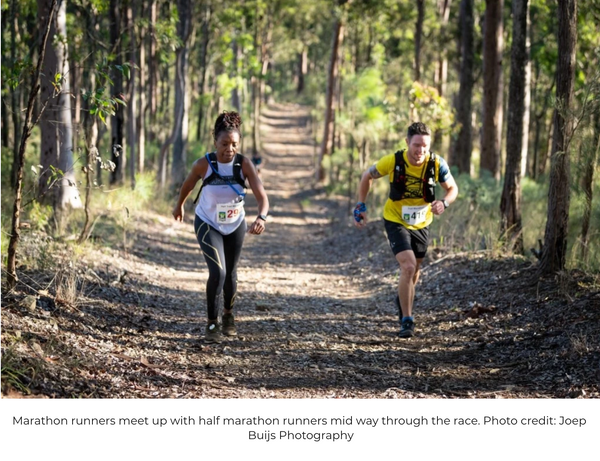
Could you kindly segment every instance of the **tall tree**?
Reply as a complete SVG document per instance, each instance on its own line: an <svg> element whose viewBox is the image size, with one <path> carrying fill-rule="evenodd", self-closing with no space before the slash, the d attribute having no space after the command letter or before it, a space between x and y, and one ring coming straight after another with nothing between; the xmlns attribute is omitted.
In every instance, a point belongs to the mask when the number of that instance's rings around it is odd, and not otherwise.
<svg viewBox="0 0 600 461"><path fill-rule="evenodd" d="M124 111L120 107L111 121L111 136L112 140L111 145L111 160L115 165L115 169L111 172L110 179L110 184L122 183L124 178L124 171L126 159L124 145ZM121 24L122 17L121 6L121 0L110 0L109 11L109 21L111 52L115 57L113 64L118 65L122 65ZM125 99L123 95L123 73L115 69L113 77L113 97L121 99Z"/></svg>
<svg viewBox="0 0 600 461"><path fill-rule="evenodd" d="M423 25L425 13L425 0L416 0L417 6L417 20L415 26L415 44L414 67L414 81L420 81L421 77L421 54L423 31Z"/></svg>
<svg viewBox="0 0 600 461"><path fill-rule="evenodd" d="M58 4L57 11L51 26L52 43L48 46L45 54L41 93L42 102L46 105L46 109L43 113L40 121L41 135L41 163L44 172L40 177L39 197L46 201L50 201L54 207L56 222L61 225L62 216L68 207L75 208L81 208L82 204L75 178L73 148L73 133L71 103L69 62L66 38L66 0L61 0ZM38 6L41 17L47 17L51 4L50 0L38 0ZM54 191L49 191L49 186L54 183L59 186ZM53 176L53 169L59 169L58 177Z"/></svg>
<svg viewBox="0 0 600 461"><path fill-rule="evenodd" d="M202 137L202 131L205 114L205 105L204 96L206 92L206 79L208 71L208 57L210 38L210 22L212 15L212 4L210 0L203 3L203 15L201 30L200 68L199 97L198 96L199 101L198 118L196 138L201 141Z"/></svg>
<svg viewBox="0 0 600 461"><path fill-rule="evenodd" d="M508 117L506 153L506 163L503 189L500 206L501 214L501 231L506 239L508 248L522 254L523 250L521 207L521 193L522 161L525 126L525 106L527 51L527 20L528 0L513 0L513 33L511 51L511 70L509 88Z"/></svg>
<svg viewBox="0 0 600 461"><path fill-rule="evenodd" d="M331 153L333 139L334 98L338 69L339 55L344 34L343 16L340 14L335 20L333 31L330 61L327 77L327 83L325 107L324 128L324 132L317 164L315 179L319 182L324 181L325 177L324 158Z"/></svg>
<svg viewBox="0 0 600 461"><path fill-rule="evenodd" d="M576 60L577 28L577 0L558 0L558 60L556 76L556 108L554 116L554 132L552 150L547 219L542 255L539 266L539 274L548 274L564 269L566 261L569 209L570 199L570 186L569 146L572 128L572 117L570 113L573 98Z"/></svg>
<svg viewBox="0 0 600 461"><path fill-rule="evenodd" d="M527 172L529 162L528 158L529 154L529 133L531 117L531 82L532 74L531 51L531 35L530 31L531 27L530 16L530 2L527 0L526 17L526 24L525 51L524 82L524 102L523 123L523 127L521 149L521 177L525 176Z"/></svg>
<svg viewBox="0 0 600 461"><path fill-rule="evenodd" d="M472 146L472 103L473 81L474 55L474 7L473 0L461 0L460 11L461 49L460 82L460 86L457 104L456 121L460 128L459 129L458 137L452 153L452 162L458 166L460 172L470 174Z"/></svg>
<svg viewBox="0 0 600 461"><path fill-rule="evenodd" d="M127 26L129 30L129 48L130 74L128 82L129 88L128 103L127 132L127 143L130 155L129 160L129 173L132 189L135 189L135 180L137 153L136 107L137 91L136 83L137 51L137 43L135 29L135 24L137 13L137 6L136 2L128 2L127 7Z"/></svg>
<svg viewBox="0 0 600 461"><path fill-rule="evenodd" d="M7 280L6 282L8 291L14 289L18 280L16 269L16 262L18 246L20 240L22 188L25 154L28 139L31 135L34 126L33 119L33 112L36 98L40 90L40 77L45 57L48 42L57 5L57 0L53 0L43 10L38 8L38 14L40 25L41 36L39 48L37 65L34 73L23 125L23 131L20 137L19 152L17 159L17 171L15 187L15 199L13 207L12 224L9 244L7 252Z"/></svg>
<svg viewBox="0 0 600 461"><path fill-rule="evenodd" d="M481 151L480 170L488 170L494 178L499 179L500 175L502 129L503 113L503 89L502 66L503 44L503 8L504 0L486 0L484 31L483 69L484 74L483 103L483 119L481 143Z"/></svg>
<svg viewBox="0 0 600 461"><path fill-rule="evenodd" d="M21 134L21 119L20 115L21 111L20 96L19 98L20 88L11 88L11 107L13 134L13 161L11 179L11 185L15 187L18 166L19 144L19 137ZM17 0L12 0L10 6L10 57L12 65L15 66L17 58L16 46L17 44L16 30L17 24ZM4 114L7 111L3 110Z"/></svg>
<svg viewBox="0 0 600 461"><path fill-rule="evenodd" d="M191 33L192 25L192 5L191 0L178 0L178 12L177 33L180 40L180 44L176 50L175 87L175 93L174 116L175 122L172 137L174 143L173 148L173 158L171 176L171 185L173 190L178 190L185 179L186 159L186 153L188 138L188 106L186 99L188 88L188 84L189 51L188 44Z"/></svg>

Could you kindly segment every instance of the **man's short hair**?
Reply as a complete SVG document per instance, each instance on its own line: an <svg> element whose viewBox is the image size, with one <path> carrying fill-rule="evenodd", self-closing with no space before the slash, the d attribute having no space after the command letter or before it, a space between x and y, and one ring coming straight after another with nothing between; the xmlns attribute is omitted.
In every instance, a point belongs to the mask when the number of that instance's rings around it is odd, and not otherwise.
<svg viewBox="0 0 600 461"><path fill-rule="evenodd" d="M431 131L429 127L425 124L421 122L416 122L412 124L408 127L407 134L408 139L412 138L412 136L417 135L426 135L431 136Z"/></svg>

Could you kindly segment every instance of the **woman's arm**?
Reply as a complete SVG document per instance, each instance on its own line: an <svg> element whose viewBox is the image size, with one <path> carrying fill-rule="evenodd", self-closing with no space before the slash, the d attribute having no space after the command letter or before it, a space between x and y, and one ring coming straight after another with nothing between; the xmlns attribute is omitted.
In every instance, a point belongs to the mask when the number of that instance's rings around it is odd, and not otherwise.
<svg viewBox="0 0 600 461"><path fill-rule="evenodd" d="M183 221L184 213L184 208L183 206L186 200L195 187L198 181L203 178L206 173L208 164L207 159L203 157L195 161L190 172L181 187L178 200L172 212L176 221Z"/></svg>
<svg viewBox="0 0 600 461"><path fill-rule="evenodd" d="M242 165L242 171L247 179L258 204L258 216L250 227L248 232L252 234L261 234L265 229L265 222L260 216L267 217L269 210L269 203L267 195L262 183L250 159L244 158Z"/></svg>

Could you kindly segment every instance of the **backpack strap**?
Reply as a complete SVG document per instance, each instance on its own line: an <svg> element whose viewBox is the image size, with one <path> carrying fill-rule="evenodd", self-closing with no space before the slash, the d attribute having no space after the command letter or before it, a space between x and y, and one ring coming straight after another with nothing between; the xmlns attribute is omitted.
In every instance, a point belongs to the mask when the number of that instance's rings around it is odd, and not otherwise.
<svg viewBox="0 0 600 461"><path fill-rule="evenodd" d="M436 172L436 155L434 152L430 152L430 157L428 161L423 179L423 197L426 203L432 203L435 199Z"/></svg>
<svg viewBox="0 0 600 461"><path fill-rule="evenodd" d="M404 154L405 150L400 150L395 153L395 162L393 174L392 179L390 186L390 191L389 198L394 201L401 200L404 196L406 189L406 166L404 158Z"/></svg>
<svg viewBox="0 0 600 461"><path fill-rule="evenodd" d="M217 172L218 170L218 166L217 157L215 152L211 152L211 153L206 154L207 161L209 162L209 168L213 167L212 168L212 171ZM207 180L203 180L202 184L195 198L193 203L196 204L204 187L207 183ZM213 173L211 173L209 177L213 175Z"/></svg>
<svg viewBox="0 0 600 461"><path fill-rule="evenodd" d="M240 154L236 154L234 159L233 170L233 175L236 182L246 190L246 181L242 177L242 167L244 156Z"/></svg>

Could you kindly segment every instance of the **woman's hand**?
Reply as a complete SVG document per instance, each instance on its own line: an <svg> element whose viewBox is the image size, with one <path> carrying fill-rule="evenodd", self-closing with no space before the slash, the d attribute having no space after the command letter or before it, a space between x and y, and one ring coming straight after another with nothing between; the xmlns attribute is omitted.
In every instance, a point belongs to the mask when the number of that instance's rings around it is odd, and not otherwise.
<svg viewBox="0 0 600 461"><path fill-rule="evenodd" d="M183 205L181 205L177 204L174 208L172 212L173 216L175 220L181 222L183 221L184 213L184 209Z"/></svg>
<svg viewBox="0 0 600 461"><path fill-rule="evenodd" d="M259 217L257 217L253 224L249 227L248 233L252 234L259 235L263 233L265 229L265 221Z"/></svg>

